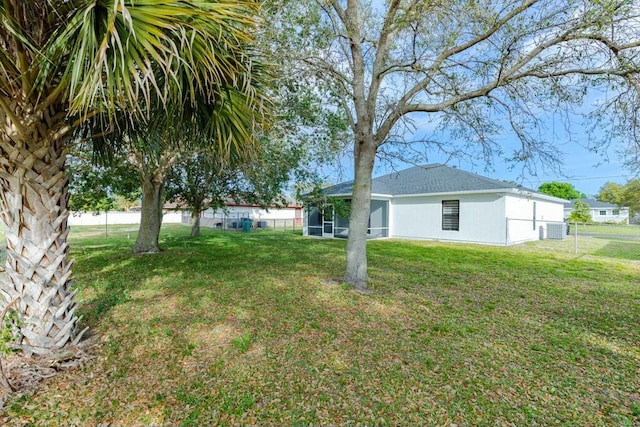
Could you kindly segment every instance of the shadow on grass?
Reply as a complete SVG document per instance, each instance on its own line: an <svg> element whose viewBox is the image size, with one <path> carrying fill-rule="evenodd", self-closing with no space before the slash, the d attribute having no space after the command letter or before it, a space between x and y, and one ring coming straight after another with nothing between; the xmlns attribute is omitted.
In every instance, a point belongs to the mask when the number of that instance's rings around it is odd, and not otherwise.
<svg viewBox="0 0 640 427"><path fill-rule="evenodd" d="M89 318L97 320L101 318L110 310L114 307L130 300L130 291L123 283L113 282L108 282L105 284L99 286L100 290L98 296L87 303L85 310L88 310Z"/></svg>
<svg viewBox="0 0 640 427"><path fill-rule="evenodd" d="M208 229L199 237L190 237L185 230L172 230L161 237L162 252L155 254L131 255L131 242L126 240L114 240L108 243L101 242L97 245L75 245L72 257L79 259L74 269L77 285L88 290L82 310L92 327L114 307L130 301L132 292L144 291L179 293L185 298L198 288L233 287L241 294L251 293L250 286L254 276L261 280L294 276L300 272L317 272L329 274L342 268L342 253L345 242L332 240L319 240L313 244L294 233L275 232L245 233L223 233Z"/></svg>
<svg viewBox="0 0 640 427"><path fill-rule="evenodd" d="M610 243L596 251L593 255L612 258L631 260L640 260L640 242L636 241L622 240L624 239L615 240L611 239Z"/></svg>

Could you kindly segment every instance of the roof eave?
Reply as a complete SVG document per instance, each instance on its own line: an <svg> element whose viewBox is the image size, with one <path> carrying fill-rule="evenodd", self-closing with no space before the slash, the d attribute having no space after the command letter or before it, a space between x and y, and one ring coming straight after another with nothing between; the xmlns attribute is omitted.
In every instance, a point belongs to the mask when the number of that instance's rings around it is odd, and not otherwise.
<svg viewBox="0 0 640 427"><path fill-rule="evenodd" d="M521 195L526 194L527 196L534 197L537 199L555 202L564 204L568 202L568 200L549 195L533 191L523 190L512 188L508 190L513 194Z"/></svg>
<svg viewBox="0 0 640 427"><path fill-rule="evenodd" d="M345 193L327 194L328 197L353 197L353 192L348 192L350 193ZM394 197L393 195L381 193L372 193L371 196L372 197L386 198L390 199Z"/></svg>
<svg viewBox="0 0 640 427"><path fill-rule="evenodd" d="M542 200L550 201L563 204L567 202L566 200L540 193L512 188L504 188L502 189L495 189L473 190L462 191L442 192L403 194L395 195L380 193L372 193L372 197L391 199L416 197L441 196L454 196L470 194L507 194L531 197ZM352 197L352 192L347 193L339 193L326 195L330 197Z"/></svg>

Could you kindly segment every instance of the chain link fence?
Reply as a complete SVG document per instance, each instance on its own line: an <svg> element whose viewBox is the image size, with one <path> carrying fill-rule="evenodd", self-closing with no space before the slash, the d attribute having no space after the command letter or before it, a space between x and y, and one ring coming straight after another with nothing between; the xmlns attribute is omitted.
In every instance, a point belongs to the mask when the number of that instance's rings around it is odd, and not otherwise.
<svg viewBox="0 0 640 427"><path fill-rule="evenodd" d="M530 237L537 235L540 240L548 239L557 240L561 240L565 238L569 235L574 236L577 231L579 236L590 237L603 237L637 239L640 238L640 225L630 224L596 223L580 223L567 221L563 222L554 222L539 220L534 221L530 219L513 219L509 218L507 221L507 240L509 244L517 243L520 240L525 240Z"/></svg>
<svg viewBox="0 0 640 427"><path fill-rule="evenodd" d="M605 236L615 238L625 238L636 239L640 238L640 225L630 224L595 223L582 223L570 222L571 230L571 234L575 234L576 232L580 235L596 237L603 237Z"/></svg>
<svg viewBox="0 0 640 427"><path fill-rule="evenodd" d="M223 216L205 217L200 217L200 226L203 227L215 228L222 231L229 232L242 232L267 230L274 231L293 231L302 229L302 218L250 218L232 214ZM182 223L188 225L192 225L192 219L188 212L182 215Z"/></svg>
<svg viewBox="0 0 640 427"><path fill-rule="evenodd" d="M570 222L568 226L568 233L565 239L560 241L548 240L542 240L531 243L536 247L552 251L570 254L578 256L589 255L633 261L640 261L640 225L596 223L584 223Z"/></svg>

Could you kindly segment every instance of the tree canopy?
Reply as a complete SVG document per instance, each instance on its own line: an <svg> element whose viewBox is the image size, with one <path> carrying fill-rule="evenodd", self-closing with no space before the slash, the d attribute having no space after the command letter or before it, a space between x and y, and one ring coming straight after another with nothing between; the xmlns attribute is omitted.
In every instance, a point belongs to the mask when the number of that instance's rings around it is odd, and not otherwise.
<svg viewBox="0 0 640 427"><path fill-rule="evenodd" d="M541 184L538 188L539 192L560 198L568 200L572 200L582 198L586 198L585 194L578 191L572 184L563 182L554 181Z"/></svg>
<svg viewBox="0 0 640 427"><path fill-rule="evenodd" d="M599 190L598 194L596 195L596 199L603 202L613 204L620 206L625 206L625 196L624 192L626 186L611 182L606 182Z"/></svg>
<svg viewBox="0 0 640 427"><path fill-rule="evenodd" d="M282 141L272 141L265 137L260 139L260 147L252 157L248 158L233 156L222 158L210 150L201 150L186 157L169 170L165 189L167 199L177 203L183 208L189 209L192 214L192 237L200 234L200 213L210 207L216 209L224 207L226 202L232 201L257 205L264 207L283 205L287 203L284 193L292 175L302 168L301 161L303 154L300 147L288 145Z"/></svg>
<svg viewBox="0 0 640 427"><path fill-rule="evenodd" d="M631 216L632 216L640 211L640 179L633 179L624 184L625 185L609 182L605 183L601 188L596 198L601 201L617 205L620 207L629 207Z"/></svg>
<svg viewBox="0 0 640 427"><path fill-rule="evenodd" d="M590 206L586 203L580 200L576 200L574 204L573 208L568 218L569 221L585 223L591 222L592 219L590 211Z"/></svg>
<svg viewBox="0 0 640 427"><path fill-rule="evenodd" d="M74 212L97 212L115 208L122 204L134 206L139 204L140 194L140 184L137 174L125 163L123 153L113 156L108 164L103 164L93 155L92 148L89 144L81 144L75 146L68 157L66 174L69 178L69 209Z"/></svg>

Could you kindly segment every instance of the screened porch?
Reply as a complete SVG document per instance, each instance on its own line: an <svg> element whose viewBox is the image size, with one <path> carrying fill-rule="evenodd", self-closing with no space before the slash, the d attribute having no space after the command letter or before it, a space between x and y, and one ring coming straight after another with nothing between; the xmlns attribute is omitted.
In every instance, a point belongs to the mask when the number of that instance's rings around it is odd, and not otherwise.
<svg viewBox="0 0 640 427"><path fill-rule="evenodd" d="M349 225L349 218L339 215L333 205L325 205L323 206L308 206L305 210L305 222L304 229L305 235L321 237L344 238L348 237ZM372 200L368 231L368 239L381 238L389 236L389 200ZM346 199L345 204L349 207L350 200Z"/></svg>

